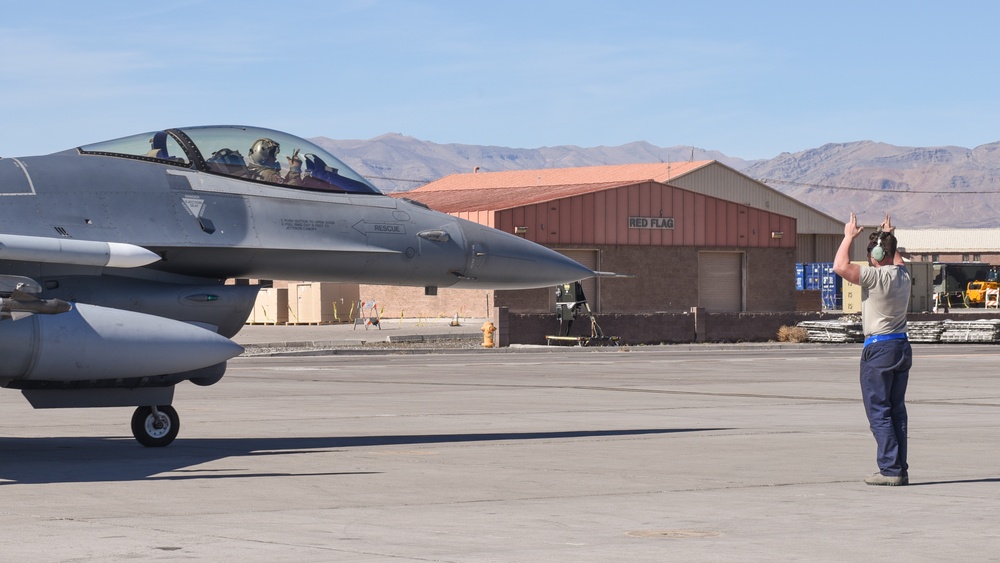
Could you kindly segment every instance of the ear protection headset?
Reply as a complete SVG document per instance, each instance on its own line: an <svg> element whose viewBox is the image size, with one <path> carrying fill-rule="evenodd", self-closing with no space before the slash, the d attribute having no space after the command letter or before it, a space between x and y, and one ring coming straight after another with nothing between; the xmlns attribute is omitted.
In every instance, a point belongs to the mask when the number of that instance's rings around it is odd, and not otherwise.
<svg viewBox="0 0 1000 563"><path fill-rule="evenodd" d="M870 241L868 249L868 253L875 262L879 262L885 258L886 250L882 245L883 240L887 234L881 230L878 230L870 236Z"/></svg>

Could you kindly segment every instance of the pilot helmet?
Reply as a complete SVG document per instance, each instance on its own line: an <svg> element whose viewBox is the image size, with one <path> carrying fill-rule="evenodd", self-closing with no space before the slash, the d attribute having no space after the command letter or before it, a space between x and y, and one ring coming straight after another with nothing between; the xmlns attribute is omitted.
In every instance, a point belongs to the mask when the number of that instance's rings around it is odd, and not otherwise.
<svg viewBox="0 0 1000 563"><path fill-rule="evenodd" d="M261 165L273 166L276 162L276 156L280 151L280 145L271 139L267 138L260 138L253 143L249 152L249 159L256 164Z"/></svg>

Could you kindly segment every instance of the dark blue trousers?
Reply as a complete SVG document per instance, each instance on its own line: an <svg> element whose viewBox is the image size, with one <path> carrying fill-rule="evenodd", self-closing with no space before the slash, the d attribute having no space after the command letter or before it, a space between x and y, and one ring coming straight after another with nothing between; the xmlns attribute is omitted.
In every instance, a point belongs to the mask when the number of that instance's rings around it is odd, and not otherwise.
<svg viewBox="0 0 1000 563"><path fill-rule="evenodd" d="M904 402L909 373L912 363L912 349L907 339L879 341L864 347L860 365L860 380L864 403L871 430L877 442L877 461L881 474L888 476L898 476L907 474L907 414Z"/></svg>

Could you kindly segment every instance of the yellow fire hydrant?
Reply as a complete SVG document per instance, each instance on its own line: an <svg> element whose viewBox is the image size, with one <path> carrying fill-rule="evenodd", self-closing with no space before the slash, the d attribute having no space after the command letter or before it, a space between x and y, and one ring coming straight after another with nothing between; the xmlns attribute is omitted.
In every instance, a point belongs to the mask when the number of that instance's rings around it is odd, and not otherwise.
<svg viewBox="0 0 1000 563"><path fill-rule="evenodd" d="M486 321L481 328L481 331L484 332L484 338L482 346L488 348L492 348L495 346L494 342L493 333L497 330L491 321Z"/></svg>

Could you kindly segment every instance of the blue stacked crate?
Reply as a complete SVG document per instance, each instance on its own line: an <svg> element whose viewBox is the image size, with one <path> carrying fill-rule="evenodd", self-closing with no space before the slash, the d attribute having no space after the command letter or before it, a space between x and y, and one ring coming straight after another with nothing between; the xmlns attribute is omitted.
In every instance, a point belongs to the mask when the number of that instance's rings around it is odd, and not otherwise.
<svg viewBox="0 0 1000 563"><path fill-rule="evenodd" d="M795 270L796 290L801 291L805 289L804 284L804 279L805 265L802 263L795 263Z"/></svg>
<svg viewBox="0 0 1000 563"><path fill-rule="evenodd" d="M821 290L821 282L822 276L821 263L805 263L804 282L804 290Z"/></svg>
<svg viewBox="0 0 1000 563"><path fill-rule="evenodd" d="M821 293L822 305L824 310L841 310L843 306L841 277L833 272L833 263L818 263L821 274Z"/></svg>

